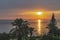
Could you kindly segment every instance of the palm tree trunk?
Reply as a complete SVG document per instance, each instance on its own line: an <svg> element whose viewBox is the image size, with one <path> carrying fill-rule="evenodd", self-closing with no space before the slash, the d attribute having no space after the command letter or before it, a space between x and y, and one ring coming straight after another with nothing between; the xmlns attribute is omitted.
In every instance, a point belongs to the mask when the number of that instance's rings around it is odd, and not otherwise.
<svg viewBox="0 0 60 40"><path fill-rule="evenodd" d="M22 40L22 38L19 34L17 40Z"/></svg>
<svg viewBox="0 0 60 40"><path fill-rule="evenodd" d="M17 40L22 40L22 36L19 31Z"/></svg>

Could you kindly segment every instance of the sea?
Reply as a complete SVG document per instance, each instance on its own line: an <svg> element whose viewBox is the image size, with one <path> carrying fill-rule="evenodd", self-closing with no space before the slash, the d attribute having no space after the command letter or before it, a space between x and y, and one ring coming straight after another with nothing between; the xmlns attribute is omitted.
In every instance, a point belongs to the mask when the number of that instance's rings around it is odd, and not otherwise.
<svg viewBox="0 0 60 40"><path fill-rule="evenodd" d="M9 33L9 31L13 28L15 27L11 25L13 24L10 24L15 20L0 20L0 33L7 32L5 33ZM42 33L46 32L48 28L47 29L49 22L50 24L50 20L40 20L40 29ZM26 20L28 21L30 25L28 26L33 27L34 27L34 30L35 28L38 32L39 29L38 24L38 20ZM60 21L57 21L57 27L60 28Z"/></svg>

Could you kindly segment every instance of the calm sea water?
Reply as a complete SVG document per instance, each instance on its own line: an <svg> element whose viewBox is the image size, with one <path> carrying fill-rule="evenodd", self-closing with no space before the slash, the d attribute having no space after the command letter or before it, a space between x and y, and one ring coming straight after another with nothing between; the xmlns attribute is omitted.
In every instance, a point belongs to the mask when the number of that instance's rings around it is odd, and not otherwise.
<svg viewBox="0 0 60 40"><path fill-rule="evenodd" d="M10 30L10 29L14 28L13 27L11 23L13 21L9 20L0 20L0 32L7 32L7 34ZM49 19L48 21L46 20L43 21L42 19L40 24L41 26L41 31L43 32L47 30L46 28L49 23ZM30 22L30 26L36 28L34 29L38 29L38 21L36 20L32 21L28 21ZM59 24L57 25L60 29L59 25L60 26L60 22L58 20L57 24Z"/></svg>

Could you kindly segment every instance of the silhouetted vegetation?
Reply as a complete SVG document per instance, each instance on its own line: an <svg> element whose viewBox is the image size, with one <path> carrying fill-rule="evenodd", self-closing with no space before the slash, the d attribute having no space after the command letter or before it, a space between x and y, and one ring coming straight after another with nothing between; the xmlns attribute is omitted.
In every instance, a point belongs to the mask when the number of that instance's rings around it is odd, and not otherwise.
<svg viewBox="0 0 60 40"><path fill-rule="evenodd" d="M0 40L9 40L9 34L8 34L4 32L2 33L0 33Z"/></svg>
<svg viewBox="0 0 60 40"><path fill-rule="evenodd" d="M54 15L53 13L51 21L47 28L49 29L49 33L48 31L47 35L44 35L42 40L60 40L59 36L60 34L60 32L57 26L55 25L57 24L56 20L54 16Z"/></svg>
<svg viewBox="0 0 60 40"><path fill-rule="evenodd" d="M32 35L33 28L28 26L30 24L28 22L23 20L24 19L16 19L16 21L15 19L13 23L12 21L12 25L16 27L14 28L11 30L10 29L10 34L14 34L12 35L16 37L14 38L18 38L16 39L18 40L26 39L27 40L29 33L31 37Z"/></svg>

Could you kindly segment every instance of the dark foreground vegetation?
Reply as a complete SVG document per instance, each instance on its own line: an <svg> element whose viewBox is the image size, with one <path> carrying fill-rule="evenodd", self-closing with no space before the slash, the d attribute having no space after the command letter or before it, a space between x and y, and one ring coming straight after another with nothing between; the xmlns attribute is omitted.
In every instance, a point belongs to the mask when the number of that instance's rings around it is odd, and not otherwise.
<svg viewBox="0 0 60 40"><path fill-rule="evenodd" d="M30 27L29 26L29 22L22 19L18 19L14 20L11 24L16 27L12 29L11 29L9 33L5 33L4 31L4 33L0 33L0 40L60 40L60 29L57 28L56 24L57 24L56 20L54 16L54 15L53 13L52 18L50 22L50 25L49 23L47 29L48 27L49 31L47 34L40 36L33 36L33 34L34 28Z"/></svg>

